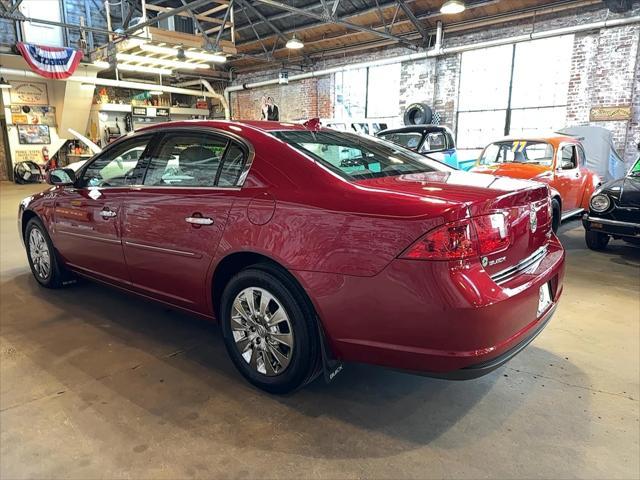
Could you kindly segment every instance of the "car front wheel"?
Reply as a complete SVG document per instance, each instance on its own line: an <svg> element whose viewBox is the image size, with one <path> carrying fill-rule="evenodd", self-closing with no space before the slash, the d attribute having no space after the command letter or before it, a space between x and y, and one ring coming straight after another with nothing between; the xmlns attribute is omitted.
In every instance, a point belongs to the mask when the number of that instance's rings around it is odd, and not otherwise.
<svg viewBox="0 0 640 480"><path fill-rule="evenodd" d="M600 251L605 249L610 239L609 235L600 232L589 230L585 231L585 240L587 245L590 250Z"/></svg>
<svg viewBox="0 0 640 480"><path fill-rule="evenodd" d="M249 382L270 393L288 393L311 381L319 370L319 339L313 311L302 297L299 288L283 273L272 269L248 268L235 275L228 283L222 295L220 313L225 345L235 366Z"/></svg>
<svg viewBox="0 0 640 480"><path fill-rule="evenodd" d="M25 231L25 242L29 264L33 275L38 282L43 286L49 288L60 288L63 284L63 271L58 262L52 242L44 226L40 220L36 218L32 218L27 224Z"/></svg>

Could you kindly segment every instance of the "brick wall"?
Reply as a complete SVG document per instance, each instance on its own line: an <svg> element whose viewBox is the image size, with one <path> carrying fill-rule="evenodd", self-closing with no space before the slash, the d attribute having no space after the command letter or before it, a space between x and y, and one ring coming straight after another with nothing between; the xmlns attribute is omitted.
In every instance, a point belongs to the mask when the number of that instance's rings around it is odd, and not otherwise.
<svg viewBox="0 0 640 480"><path fill-rule="evenodd" d="M570 79L568 91L567 125L588 125L590 109L596 106L633 105L633 117L631 121L595 123L612 131L616 147L629 163L637 156L637 143L640 139L639 125L640 117L640 25L632 25L576 34L570 68ZM441 123L455 130L460 72L461 54L403 62L401 68L399 109L402 113L408 104L418 101L427 101L442 117ZM232 94L232 110L234 118L259 118L259 98L265 94L274 96L277 103L287 106L282 110L282 118L288 120L306 119L314 116L331 117L333 97L333 74L318 80L293 81L286 86L270 86ZM507 38L533 31L541 31L621 17L640 15L640 6L636 5L634 10L624 15L616 15L597 5L590 7L537 17L534 26L529 18L465 32L459 35L445 35L444 47L470 44L500 38ZM324 60L315 65L316 70L402 55L411 52L399 46L352 56ZM240 75L234 83L239 84L277 78L278 70ZM321 102L324 108L317 109Z"/></svg>
<svg viewBox="0 0 640 480"><path fill-rule="evenodd" d="M568 95L567 125L595 125L605 127L613 132L614 143L618 151L623 153L627 162L631 162L637 153L633 139L638 136L638 98L640 88L634 88L639 82L638 76L639 62L638 63L640 26L633 25L579 35L575 36ZM592 107L613 106L624 106L633 104L636 108L631 121L590 122L590 111Z"/></svg>

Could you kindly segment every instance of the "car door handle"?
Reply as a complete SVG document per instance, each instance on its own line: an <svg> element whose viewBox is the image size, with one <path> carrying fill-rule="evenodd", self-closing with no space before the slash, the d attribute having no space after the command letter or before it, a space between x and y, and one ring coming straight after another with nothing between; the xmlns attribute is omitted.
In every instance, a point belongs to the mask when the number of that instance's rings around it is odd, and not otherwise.
<svg viewBox="0 0 640 480"><path fill-rule="evenodd" d="M196 217L190 216L192 217L186 217L185 220L188 223L195 225L210 225L214 224L214 220L212 218L206 217Z"/></svg>
<svg viewBox="0 0 640 480"><path fill-rule="evenodd" d="M115 211L107 210L109 209L104 209L100 211L100 216L101 216L106 219L107 218L112 218L117 216L117 214Z"/></svg>

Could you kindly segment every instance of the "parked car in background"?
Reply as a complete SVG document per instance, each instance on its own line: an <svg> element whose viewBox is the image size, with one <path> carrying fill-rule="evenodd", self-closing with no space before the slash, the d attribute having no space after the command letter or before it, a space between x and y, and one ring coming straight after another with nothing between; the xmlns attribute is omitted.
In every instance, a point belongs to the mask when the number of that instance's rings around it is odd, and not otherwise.
<svg viewBox="0 0 640 480"><path fill-rule="evenodd" d="M274 122L191 121L156 124L115 141L77 170L55 169L48 174L52 188L22 200L17 222L33 275L43 287L60 287L71 274L88 277L219 322L230 357L241 373L256 386L271 392L286 392L306 384L322 371L331 379L340 369L339 361L363 362L455 379L476 377L490 372L517 354L542 330L552 316L562 291L565 252L551 229L550 203L547 185L462 172L381 139L323 128Z"/></svg>
<svg viewBox="0 0 640 480"><path fill-rule="evenodd" d="M333 119L320 119L322 126L336 130L371 135L376 135L377 133L390 127L389 123L390 119L372 119L349 119L345 120Z"/></svg>
<svg viewBox="0 0 640 480"><path fill-rule="evenodd" d="M582 221L585 229L585 238L587 246L593 250L603 250L608 245L610 238L627 240L636 244L640 243L640 157L635 163L624 178L610 181L599 187L593 194L590 200L588 213L584 214Z"/></svg>
<svg viewBox="0 0 640 480"><path fill-rule="evenodd" d="M504 139L490 144L484 149L475 166L470 171L480 173L533 180L545 183L552 187L553 228L556 232L562 220L578 214L589 208L589 198L602 181L598 175L585 167L585 155L584 150L578 138L564 135L544 137L520 137Z"/></svg>
<svg viewBox="0 0 640 480"><path fill-rule="evenodd" d="M458 161L454 138L450 130L444 126L428 125L414 125L393 129L388 129L378 132L376 136L392 142L419 153L430 157L456 168L460 168Z"/></svg>

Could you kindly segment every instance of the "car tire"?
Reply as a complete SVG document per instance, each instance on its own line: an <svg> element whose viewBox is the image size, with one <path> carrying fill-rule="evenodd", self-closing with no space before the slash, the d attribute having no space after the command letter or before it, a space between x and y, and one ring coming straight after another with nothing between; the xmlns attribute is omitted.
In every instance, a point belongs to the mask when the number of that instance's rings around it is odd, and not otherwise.
<svg viewBox="0 0 640 480"><path fill-rule="evenodd" d="M42 222L37 218L33 218L28 221L25 231L24 240L29 264L33 275L39 284L47 288L59 288L63 286L66 272L60 264L55 249L48 233Z"/></svg>
<svg viewBox="0 0 640 480"><path fill-rule="evenodd" d="M561 222L561 209L559 201L554 197L551 202L552 210L552 229L554 233L557 233Z"/></svg>
<svg viewBox="0 0 640 480"><path fill-rule="evenodd" d="M600 232L589 230L585 230L585 240L587 245L589 249L597 251L601 251L605 249L610 239L609 235Z"/></svg>
<svg viewBox="0 0 640 480"><path fill-rule="evenodd" d="M409 105L406 109L403 116L404 125L423 125L430 124L433 119L433 112L430 106L425 103L415 103Z"/></svg>
<svg viewBox="0 0 640 480"><path fill-rule="evenodd" d="M241 374L253 385L270 393L283 394L293 391L312 381L320 371L320 342L315 313L301 290L287 274L271 266L253 266L241 271L230 279L223 292L220 305L220 319L225 345L232 361ZM265 298L265 308L260 305ZM249 303L253 299L253 309Z"/></svg>

